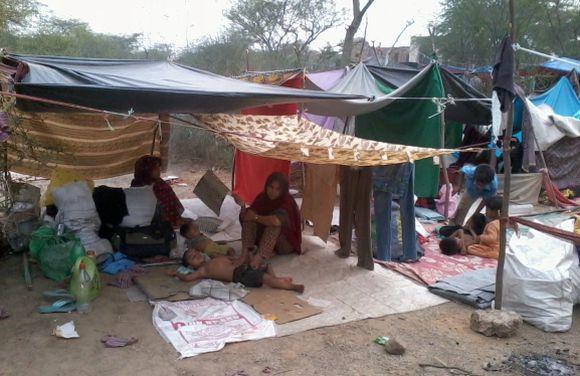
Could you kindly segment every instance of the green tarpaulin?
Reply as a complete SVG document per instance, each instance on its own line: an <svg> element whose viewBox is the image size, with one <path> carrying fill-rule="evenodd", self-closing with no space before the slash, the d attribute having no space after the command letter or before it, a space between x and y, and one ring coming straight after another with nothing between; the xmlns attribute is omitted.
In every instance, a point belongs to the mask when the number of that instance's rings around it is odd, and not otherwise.
<svg viewBox="0 0 580 376"><path fill-rule="evenodd" d="M356 116L356 136L367 139L413 146L440 148L440 116L432 116L438 112L436 104L429 100L396 100L381 109L367 114ZM439 166L434 164L433 159L425 159L416 162L415 183L415 194L419 197L435 197L438 191L439 171ZM429 72L416 82L410 83L408 91L404 93L404 97L446 97L440 72L437 64L433 64L430 68ZM454 123L446 126L446 147L454 147L458 145L461 139L461 124Z"/></svg>

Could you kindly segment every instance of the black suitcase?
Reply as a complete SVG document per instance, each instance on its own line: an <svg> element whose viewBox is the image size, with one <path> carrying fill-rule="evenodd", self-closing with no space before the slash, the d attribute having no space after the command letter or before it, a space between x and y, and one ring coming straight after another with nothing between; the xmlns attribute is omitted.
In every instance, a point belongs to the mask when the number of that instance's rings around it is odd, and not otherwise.
<svg viewBox="0 0 580 376"><path fill-rule="evenodd" d="M157 222L147 226L130 228L126 227L116 227L114 230L115 234L111 240L115 249L121 252L131 258L136 259L140 259L152 257L160 255L168 256L171 250L176 244L176 238L174 230L169 222Z"/></svg>

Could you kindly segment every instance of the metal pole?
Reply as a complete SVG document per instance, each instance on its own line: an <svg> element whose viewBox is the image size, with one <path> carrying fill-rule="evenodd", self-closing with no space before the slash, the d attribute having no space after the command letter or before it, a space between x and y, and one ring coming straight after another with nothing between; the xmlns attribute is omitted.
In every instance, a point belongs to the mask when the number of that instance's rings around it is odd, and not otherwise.
<svg viewBox="0 0 580 376"><path fill-rule="evenodd" d="M506 233L509 217L509 207L511 184L511 168L510 145L513 129L513 104L508 111L507 124L502 147L503 151L504 165L504 182L503 197L500 224L500 249L496 274L495 305L495 309L501 309L503 301L503 274L505 261L506 245L507 241L506 237ZM510 25L510 37L515 41L514 8L514 0L507 0L509 5Z"/></svg>

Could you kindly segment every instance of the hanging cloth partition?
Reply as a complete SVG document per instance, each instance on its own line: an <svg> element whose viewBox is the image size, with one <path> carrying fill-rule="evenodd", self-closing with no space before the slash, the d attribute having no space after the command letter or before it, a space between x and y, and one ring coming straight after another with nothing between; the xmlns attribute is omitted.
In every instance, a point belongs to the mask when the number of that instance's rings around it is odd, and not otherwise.
<svg viewBox="0 0 580 376"><path fill-rule="evenodd" d="M263 191L265 182L269 175L275 172L280 172L289 177L290 167L290 161L282 160L247 154L239 150L236 150L234 160L234 169L233 192L246 203L251 203L259 193ZM283 105L265 106L242 110L242 114L251 115L292 115L296 114L298 109L296 104L285 104ZM282 86L296 88L301 88L303 84L303 74L295 74L280 85Z"/></svg>

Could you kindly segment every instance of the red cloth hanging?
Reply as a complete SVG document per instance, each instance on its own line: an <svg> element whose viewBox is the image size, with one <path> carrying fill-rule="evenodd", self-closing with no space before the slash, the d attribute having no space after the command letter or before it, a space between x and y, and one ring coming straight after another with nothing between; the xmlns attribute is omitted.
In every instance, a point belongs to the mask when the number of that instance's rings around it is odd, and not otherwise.
<svg viewBox="0 0 580 376"><path fill-rule="evenodd" d="M268 176L274 172L280 172L289 178L290 168L290 161L280 160L252 155L236 150L234 160L234 169L233 192L245 202L250 205L258 194L263 191L265 182ZM295 115L299 107L295 104L283 104L258 107L242 110L241 113L248 115ZM298 74L283 83L281 86L297 88L303 88L303 74Z"/></svg>

